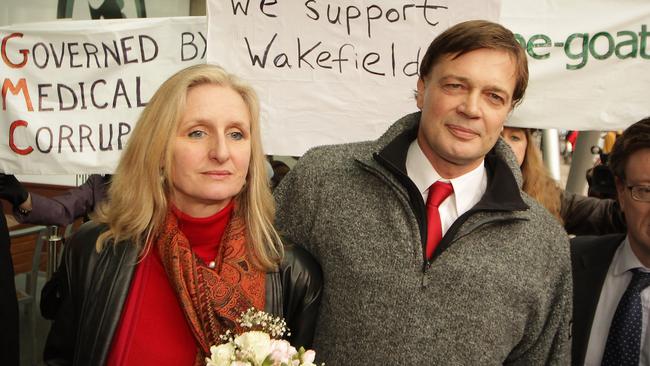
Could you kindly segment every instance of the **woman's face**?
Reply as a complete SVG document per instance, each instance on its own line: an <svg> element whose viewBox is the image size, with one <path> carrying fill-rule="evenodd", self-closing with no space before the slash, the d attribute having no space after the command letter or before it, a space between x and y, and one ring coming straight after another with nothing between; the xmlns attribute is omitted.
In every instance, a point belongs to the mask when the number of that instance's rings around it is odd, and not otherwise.
<svg viewBox="0 0 650 366"><path fill-rule="evenodd" d="M525 157L528 141L524 129L520 128L510 127L504 127L503 131L501 132L501 136L508 144L514 152L515 156L520 167L521 167Z"/></svg>
<svg viewBox="0 0 650 366"><path fill-rule="evenodd" d="M246 181L251 153L250 115L247 106L241 96L230 88L211 84L202 84L189 89L187 93L186 104L173 145L172 182L172 202L183 212L194 217L207 217L217 212L227 205L233 197L241 191Z"/></svg>

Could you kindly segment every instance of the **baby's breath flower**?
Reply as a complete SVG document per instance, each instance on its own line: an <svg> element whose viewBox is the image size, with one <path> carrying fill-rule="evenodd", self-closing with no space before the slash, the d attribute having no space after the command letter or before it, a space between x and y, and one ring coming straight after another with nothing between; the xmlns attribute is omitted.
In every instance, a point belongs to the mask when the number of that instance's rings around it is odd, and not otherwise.
<svg viewBox="0 0 650 366"><path fill-rule="evenodd" d="M243 328L247 328L255 330L259 330L268 333L272 338L276 339L281 338L284 334L289 332L286 326L286 323L282 317L273 317L272 315L262 311L259 311L253 308L250 308L241 314L240 324Z"/></svg>

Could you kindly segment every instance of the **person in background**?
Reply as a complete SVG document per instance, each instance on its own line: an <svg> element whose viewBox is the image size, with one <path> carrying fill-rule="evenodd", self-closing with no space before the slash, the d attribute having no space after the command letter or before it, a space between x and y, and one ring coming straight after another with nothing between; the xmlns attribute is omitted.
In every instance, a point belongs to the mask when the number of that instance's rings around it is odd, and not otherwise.
<svg viewBox="0 0 650 366"><path fill-rule="evenodd" d="M0 364L8 366L19 366L19 312L15 285L13 264L10 249L10 237L4 213L0 219L0 326Z"/></svg>
<svg viewBox="0 0 650 366"><path fill-rule="evenodd" d="M572 365L633 366L650 365L650 333L648 329L650 289L650 116L628 127L615 142L607 163L614 174L618 200L627 220L626 233L601 236L583 236L572 239L571 245L574 285L573 334Z"/></svg>
<svg viewBox="0 0 650 366"><path fill-rule="evenodd" d="M504 127L501 136L514 152L523 176L523 191L528 194L539 202L564 225L565 229L569 234L578 235L601 235L611 233L625 232L626 226L623 214L616 200L588 197L564 191L558 186L556 181L551 177L543 163L541 153L535 142L532 129L511 127Z"/></svg>
<svg viewBox="0 0 650 366"><path fill-rule="evenodd" d="M320 268L310 255L298 246L284 245L273 226L275 208L269 187L261 143L258 100L253 89L218 66L203 64L181 70L162 84L143 111L113 176L106 200L99 207L91 222L84 224L66 245L60 269L62 299L45 346L44 359L47 365L203 365L212 345L223 343L219 336L228 331L242 331L238 319L242 312L253 308L284 317L291 332L289 339L296 346L310 346L321 294L322 282Z"/></svg>
<svg viewBox="0 0 650 366"><path fill-rule="evenodd" d="M280 160L275 160L272 155L267 158L270 165L271 165L273 174L271 176L270 181L271 189L274 190L279 184L284 177L290 170L289 166L284 162Z"/></svg>
<svg viewBox="0 0 650 366"><path fill-rule="evenodd" d="M323 266L325 289L314 342L315 348L326 364L339 365L568 365L570 356L571 280L568 237L557 221L539 203L521 192L521 172L510 149L499 137L506 118L523 97L528 82L527 55L512 33L498 24L482 20L459 23L439 34L430 44L420 64L415 106L421 111L404 116L375 141L317 147L306 153L285 177L274 192L278 205L277 227L290 239L305 246Z"/></svg>
<svg viewBox="0 0 650 366"><path fill-rule="evenodd" d="M72 188L61 195L51 198L45 197L35 193L28 192L14 175L0 174L0 197L5 199L12 204L14 217L19 223L28 224L66 226L73 223L77 219L81 217L87 219L89 214L105 199L108 187L110 185L111 175L104 175L92 174L81 186ZM57 271L42 288L39 306L42 315L45 319L53 320L61 300L61 294L57 291L60 287L58 282L62 280Z"/></svg>
<svg viewBox="0 0 650 366"><path fill-rule="evenodd" d="M5 199L12 203L14 216L18 222L32 224L66 226L78 218L88 216L105 197L112 175L104 175L92 174L81 186L73 188L61 195L51 198L28 192L20 182L12 175L0 174L0 197Z"/></svg>

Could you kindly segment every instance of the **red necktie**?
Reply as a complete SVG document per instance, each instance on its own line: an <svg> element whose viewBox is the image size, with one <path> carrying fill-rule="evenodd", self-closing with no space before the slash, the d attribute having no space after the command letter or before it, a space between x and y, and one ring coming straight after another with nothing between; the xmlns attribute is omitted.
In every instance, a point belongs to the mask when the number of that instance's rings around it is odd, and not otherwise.
<svg viewBox="0 0 650 366"><path fill-rule="evenodd" d="M438 181L430 186L426 204L427 210L427 235L426 258L430 259L434 252L442 237L442 230L440 216L438 208L441 203L453 192L452 184Z"/></svg>

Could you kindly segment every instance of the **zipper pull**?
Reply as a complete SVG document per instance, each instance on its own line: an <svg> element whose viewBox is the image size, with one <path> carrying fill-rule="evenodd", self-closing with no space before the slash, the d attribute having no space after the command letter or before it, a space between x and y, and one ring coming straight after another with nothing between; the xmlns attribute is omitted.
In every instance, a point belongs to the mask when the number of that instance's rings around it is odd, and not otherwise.
<svg viewBox="0 0 650 366"><path fill-rule="evenodd" d="M422 288L426 288L427 287L429 282L428 275L427 273L431 266L431 264L429 261L425 261L423 265L422 274L422 279L421 286Z"/></svg>

